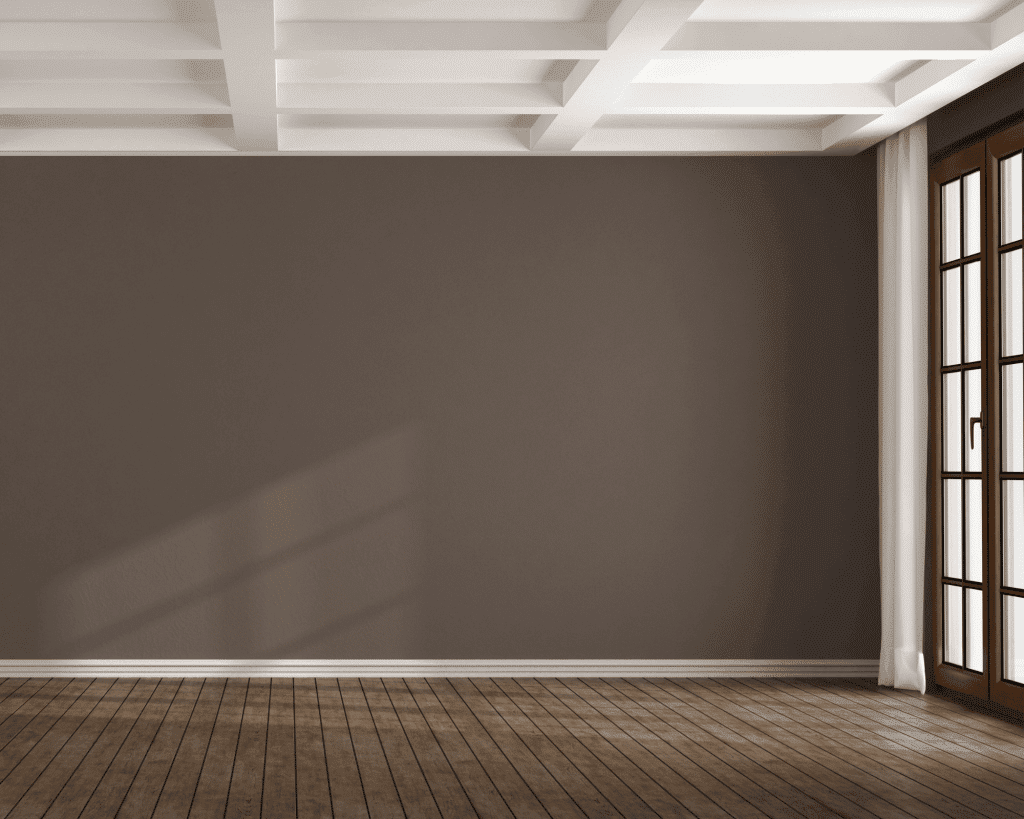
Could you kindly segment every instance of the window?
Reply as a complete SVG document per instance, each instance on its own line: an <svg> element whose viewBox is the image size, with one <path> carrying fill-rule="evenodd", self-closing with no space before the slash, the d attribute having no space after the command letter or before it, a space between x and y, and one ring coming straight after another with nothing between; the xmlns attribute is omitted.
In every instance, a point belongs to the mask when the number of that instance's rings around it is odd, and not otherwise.
<svg viewBox="0 0 1024 819"><path fill-rule="evenodd" d="M1022 158L1024 123L968 147L934 165L930 173L930 232L931 468L929 497L932 528L935 680L940 685L1024 711L1024 277L1024 223L1022 215Z"/></svg>

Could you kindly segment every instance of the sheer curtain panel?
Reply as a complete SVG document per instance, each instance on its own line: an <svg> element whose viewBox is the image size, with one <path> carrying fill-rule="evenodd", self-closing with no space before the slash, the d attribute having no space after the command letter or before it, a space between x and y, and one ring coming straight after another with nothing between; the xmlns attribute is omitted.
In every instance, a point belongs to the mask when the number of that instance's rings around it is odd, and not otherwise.
<svg viewBox="0 0 1024 819"><path fill-rule="evenodd" d="M928 424L928 171L926 126L923 120L887 139L877 150L879 253L879 476L880 510L881 647L878 684L925 691L925 670L923 650L923 602L925 586L927 430Z"/></svg>

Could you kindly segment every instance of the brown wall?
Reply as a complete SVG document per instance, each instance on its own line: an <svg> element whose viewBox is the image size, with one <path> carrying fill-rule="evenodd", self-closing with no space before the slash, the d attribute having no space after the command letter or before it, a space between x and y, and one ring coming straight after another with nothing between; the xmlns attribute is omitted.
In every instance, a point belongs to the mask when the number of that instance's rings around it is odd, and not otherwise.
<svg viewBox="0 0 1024 819"><path fill-rule="evenodd" d="M1024 110L1024 64L1014 68L931 114L927 119L929 154L938 154L954 151L993 130L1020 119Z"/></svg>
<svg viewBox="0 0 1024 819"><path fill-rule="evenodd" d="M874 658L879 650L877 475L877 289L874 151L852 158L9 158L0 160L0 384L0 544L0 656L11 658L594 658Z"/></svg>

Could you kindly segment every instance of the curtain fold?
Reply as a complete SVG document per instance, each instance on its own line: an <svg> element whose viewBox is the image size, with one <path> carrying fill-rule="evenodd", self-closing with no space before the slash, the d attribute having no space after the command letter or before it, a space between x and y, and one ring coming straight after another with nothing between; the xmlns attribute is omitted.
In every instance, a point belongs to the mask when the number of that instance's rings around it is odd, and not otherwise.
<svg viewBox="0 0 1024 819"><path fill-rule="evenodd" d="M877 150L879 254L879 467L881 611L882 633L878 684L925 692L925 669L923 649L923 613L925 582L927 433L928 423L928 171L926 127L924 119L888 139Z"/></svg>

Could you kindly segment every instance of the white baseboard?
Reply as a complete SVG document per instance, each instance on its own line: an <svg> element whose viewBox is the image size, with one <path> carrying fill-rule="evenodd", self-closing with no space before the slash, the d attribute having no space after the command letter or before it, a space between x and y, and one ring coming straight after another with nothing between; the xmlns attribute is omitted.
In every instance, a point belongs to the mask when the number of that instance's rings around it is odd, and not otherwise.
<svg viewBox="0 0 1024 819"><path fill-rule="evenodd" d="M611 677L878 677L879 660L0 660L0 677L172 677L328 677Z"/></svg>

